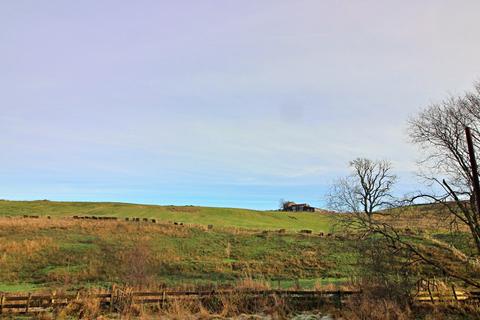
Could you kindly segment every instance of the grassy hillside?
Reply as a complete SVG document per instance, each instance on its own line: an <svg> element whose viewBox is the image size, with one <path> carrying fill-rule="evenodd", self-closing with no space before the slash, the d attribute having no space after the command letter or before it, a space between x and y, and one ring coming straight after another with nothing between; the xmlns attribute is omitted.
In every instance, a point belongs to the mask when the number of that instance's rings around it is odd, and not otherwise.
<svg viewBox="0 0 480 320"><path fill-rule="evenodd" d="M329 231L334 223L333 215L325 213L291 213L224 208L158 206L115 203L95 203L32 201L0 201L0 291L27 291L50 288L75 288L89 286L108 286L115 283L176 286L180 285L233 284L243 278L263 279L277 285L290 286L298 281L307 287L320 283L342 281L355 274L357 255L351 240L344 240L331 237L320 237L316 232ZM378 218L402 228L420 230L437 241L469 243L460 232L451 237L448 221L437 207L422 206L391 210ZM115 216L121 218L117 221L70 219L74 216ZM155 218L157 223L138 223L125 221L124 217ZM310 229L315 232L310 235L298 234L300 229ZM39 215L39 219L22 218L23 215ZM184 222L182 227L171 222ZM287 229L286 233L279 233L278 229ZM214 225L213 229L208 228L209 223Z"/></svg>
<svg viewBox="0 0 480 320"><path fill-rule="evenodd" d="M139 223L96 220L0 218L0 291L26 291L45 288L62 288L69 289L88 286L108 286L112 283L123 283L137 285L163 284L169 286L235 283L243 278L254 278L278 284L279 278L282 286L292 286L296 279L310 287L317 282L328 282L346 278L350 275L353 267L354 256L347 242L296 233L286 233L240 230L233 228L214 228L183 226L168 224Z"/></svg>
<svg viewBox="0 0 480 320"><path fill-rule="evenodd" d="M333 281L347 277L351 268L352 258L348 250L335 251L339 244L334 240L296 234L298 230L309 229L315 232L327 231L331 228L332 220L331 215L318 213L290 213L241 209L182 206L162 206L113 203L58 202L48 201L12 201L0 200L0 291L25 291L44 288L72 288L86 286L107 286L112 283L127 283L134 284L163 283L168 286L183 284L196 285L204 283L225 284L249 277L260 278L277 283L281 278L281 286L292 285L295 279L310 286L317 281ZM75 220L71 216L113 216L121 218L117 221ZM126 222L124 217L155 218L158 224ZM39 215L41 219L23 219L23 215ZM265 230L287 229L286 234ZM183 222L184 226L174 225L173 222ZM212 230L206 228L210 223L214 226Z"/></svg>
<svg viewBox="0 0 480 320"><path fill-rule="evenodd" d="M211 224L217 226L269 230L279 229L283 228L294 232L303 229L310 229L316 232L329 230L331 225L331 216L325 213L289 213L274 211L259 211L243 209L184 206L167 206L145 205L118 203L72 202L34 201L12 201L0 200L0 216L10 216L35 215L57 217L70 217L76 215L80 216L87 215L103 216L151 218L166 222L181 222L189 224L206 225Z"/></svg>

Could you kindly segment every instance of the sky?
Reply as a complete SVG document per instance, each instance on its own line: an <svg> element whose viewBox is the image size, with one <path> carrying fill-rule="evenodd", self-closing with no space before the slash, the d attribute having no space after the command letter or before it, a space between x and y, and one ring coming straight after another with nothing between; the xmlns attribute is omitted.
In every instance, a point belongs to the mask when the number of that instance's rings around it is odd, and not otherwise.
<svg viewBox="0 0 480 320"><path fill-rule="evenodd" d="M0 8L0 198L18 200L48 199L53 200L102 201L276 209L281 198L322 207L329 187L336 178L348 174L348 162L358 156L392 161L399 180L396 193L405 193L421 187L415 175L421 152L407 140L407 120L430 104L470 89L480 78L480 0L375 1L279 0L128 1L100 0L71 1L1 0Z"/></svg>

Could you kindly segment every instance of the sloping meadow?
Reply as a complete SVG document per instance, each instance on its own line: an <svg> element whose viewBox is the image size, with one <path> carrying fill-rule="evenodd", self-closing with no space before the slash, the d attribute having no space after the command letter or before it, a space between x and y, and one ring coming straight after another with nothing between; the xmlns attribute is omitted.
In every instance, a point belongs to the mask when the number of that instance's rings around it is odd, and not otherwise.
<svg viewBox="0 0 480 320"><path fill-rule="evenodd" d="M0 222L0 291L6 291L12 287L16 291L38 287L39 289L56 288L74 289L85 287L107 287L114 283L141 286L165 286L169 287L210 285L227 286L245 278L262 279L276 285L297 285L301 282L311 286L322 279L341 279L350 276L355 257L347 242L315 235L216 227L212 228L196 225L177 225L170 223L162 223L98 220L81 220L69 218L41 218L1 217Z"/></svg>

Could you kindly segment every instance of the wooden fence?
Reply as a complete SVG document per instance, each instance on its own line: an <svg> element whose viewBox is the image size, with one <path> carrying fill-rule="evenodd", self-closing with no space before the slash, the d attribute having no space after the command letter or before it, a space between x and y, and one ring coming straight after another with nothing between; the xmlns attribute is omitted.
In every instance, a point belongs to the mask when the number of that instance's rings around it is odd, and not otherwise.
<svg viewBox="0 0 480 320"><path fill-rule="evenodd" d="M472 300L478 302L480 301L480 291L477 289L472 289L456 288L454 283L450 283L447 281L440 281L435 278L431 279L420 279L417 283L416 293L413 296L414 301L419 303L456 302L463 302Z"/></svg>
<svg viewBox="0 0 480 320"><path fill-rule="evenodd" d="M459 290L452 287L452 291L420 291L413 297L415 302L424 303L451 302L458 302L473 301L480 302L480 291L476 290L469 291Z"/></svg>
<svg viewBox="0 0 480 320"><path fill-rule="evenodd" d="M306 304L319 306L328 301L334 301L341 302L344 297L361 293L361 291L349 290L316 291L282 290L224 290L202 291L170 291L148 292L128 292L113 288L110 292L90 294L84 297L97 300L101 307L116 311L115 305L121 300L124 304L126 300L130 304L155 304L161 307L165 306L169 301L187 299L210 299L228 295L238 294L251 299L274 297L282 298L291 303ZM36 295L30 294L17 296L2 294L0 298L0 314L19 313L31 313L47 311L62 307L79 300L83 297L81 291L75 294L49 295ZM427 291L418 291L414 298L414 302L423 303L480 301L480 291L472 291L468 292L453 289L452 293L443 293Z"/></svg>
<svg viewBox="0 0 480 320"><path fill-rule="evenodd" d="M173 300L206 299L238 294L251 299L260 298L266 298L275 296L283 298L295 303L306 302L324 302L328 299L336 299L340 300L345 296L359 293L361 291L302 291L280 290L224 290L202 291L171 291L149 292L126 292L117 289L104 293L98 293L86 295L88 299L96 299L101 307L108 308L113 311L116 303L120 300L127 301L131 304L156 304L161 307ZM77 294L47 295L35 295L31 294L15 296L2 294L0 298L0 314L15 313L32 313L46 311L65 306L71 303L82 299L82 293L78 292Z"/></svg>

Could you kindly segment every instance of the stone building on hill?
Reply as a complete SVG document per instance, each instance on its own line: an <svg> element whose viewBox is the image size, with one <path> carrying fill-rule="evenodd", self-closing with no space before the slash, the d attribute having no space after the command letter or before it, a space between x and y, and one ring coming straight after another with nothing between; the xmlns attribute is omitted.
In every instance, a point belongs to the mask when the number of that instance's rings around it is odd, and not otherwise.
<svg viewBox="0 0 480 320"><path fill-rule="evenodd" d="M311 206L310 205L305 203L301 204L298 204L294 202L288 201L290 202L285 202L283 205L283 211L292 212L315 212L316 210L316 208Z"/></svg>

